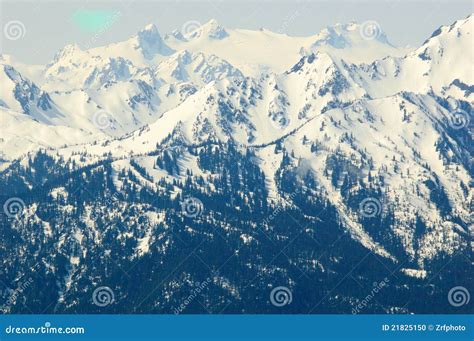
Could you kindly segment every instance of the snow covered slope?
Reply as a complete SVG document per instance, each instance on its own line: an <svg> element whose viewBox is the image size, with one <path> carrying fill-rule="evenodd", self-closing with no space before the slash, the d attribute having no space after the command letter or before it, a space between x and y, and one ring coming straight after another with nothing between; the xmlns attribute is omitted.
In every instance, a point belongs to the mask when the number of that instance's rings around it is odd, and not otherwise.
<svg viewBox="0 0 474 341"><path fill-rule="evenodd" d="M0 106L20 114L26 114L39 123L49 126L54 125L67 127L83 135L84 139L75 139L76 143L90 141L89 136L121 136L153 122L165 112L178 105L204 85L214 80L230 77L243 77L240 71L225 61L215 56L181 51L165 58L166 54L172 53L161 40L155 26L148 26L129 40L112 46L84 51L76 45L69 45L62 49L40 74L30 67L17 63L9 56L2 56ZM35 150L43 146L59 146L53 133L51 143L31 143L8 152L9 157L15 158L30 150ZM35 84L8 63L17 65L40 81L40 85ZM136 51L127 54L134 62L119 56L121 50ZM144 57L153 55L152 61ZM61 145L71 141L65 139ZM34 141L34 136L27 136Z"/></svg>
<svg viewBox="0 0 474 341"><path fill-rule="evenodd" d="M293 108L287 100L282 101L288 115L278 121L271 109L276 97L268 95L268 82L263 78L263 85L247 82L230 82L226 80L208 85L176 108L166 113L155 123L123 138L96 145L63 149L59 153L67 158L72 155L90 154L89 162L97 162L102 154L111 152L117 159L133 154L147 155L158 149L175 148L179 146L197 146L212 142L233 143L256 153L258 165L265 174L270 194L277 202L281 201L277 183L277 173L284 161L278 156L283 150L289 155L295 174L311 173L318 185L319 197L324 197L336 207L352 233L368 247L389 257L389 253L379 247L357 221L357 213L350 208L346 182L351 178L361 182L352 191L362 190L366 186L379 186L384 189L378 201L387 203L385 208L397 217L391 232L403 241L406 252L413 256L417 252L421 260L432 257L440 251L449 252L459 243L452 231L468 223L469 211L466 189L472 179L468 164L469 154L466 142L451 127L450 108L444 107L434 97L406 92L381 99L350 98L337 108L328 107L311 98ZM419 218L433 229L418 245L416 251L413 245L413 226ZM155 176L154 182L173 174L158 172L151 156L148 161L140 158L144 170ZM433 191L446 192L443 204L435 203L430 200ZM309 108L304 117L296 118L299 106ZM190 162L187 166L195 175L203 172ZM315 85L314 92L326 88L323 82ZM452 217L446 222L447 211ZM463 223L453 223L453 217ZM234 94L223 98L223 93ZM304 78L305 72L298 76ZM299 84L304 84L301 78Z"/></svg>
<svg viewBox="0 0 474 341"><path fill-rule="evenodd" d="M186 49L192 51L200 51L218 56L228 61L240 69L247 75L256 77L263 72L272 72L279 73L283 72L298 59L303 55L313 52L326 52L351 63L370 62L388 56L403 56L408 49L397 48L390 44L379 26L375 27L375 32L368 34L363 32L366 26L355 23L344 25L338 24L333 27L327 27L318 34L308 37L294 37L264 29L256 31L239 29L226 29L214 19L188 32L181 32L177 31L165 37L165 41L176 50Z"/></svg>
<svg viewBox="0 0 474 341"><path fill-rule="evenodd" d="M25 78L15 69L8 65L0 64L0 81L2 85L0 92L0 106L9 109L25 113L29 115L34 119L46 124L50 124L56 120L61 120L64 116L51 99L48 93L40 89L36 84Z"/></svg>
<svg viewBox="0 0 474 341"><path fill-rule="evenodd" d="M39 122L28 115L19 113L5 108L0 108L0 171L8 166L9 162L25 155L29 152L41 148L45 149L58 148L68 145L72 145L97 141L106 138L101 133L93 134L75 128L71 128L66 126L46 124Z"/></svg>
<svg viewBox="0 0 474 341"><path fill-rule="evenodd" d="M90 285L97 278L119 278L112 283L118 288L131 287L115 272L110 277L110 259L116 259L120 268L124 264L138 264L133 276L134 290L120 293L126 302L143 302L154 282L176 269L176 261L193 245L212 267L221 269L223 253L233 262L229 272L213 281L217 288L210 309L234 299L233 312L269 311L260 305L256 309L242 298L267 297L268 283L278 278L300 289L310 306L298 306L294 312L305 312L324 300L322 312L347 311L368 293L354 291L362 281L363 291L382 276L390 276L389 302L373 303L370 312L426 312L426 306L435 302L462 279L473 282L470 269L472 210L473 107L472 42L472 15L436 31L421 47L407 53L393 47L378 27L357 24L337 25L309 38L296 38L271 32L227 29L212 21L186 33L175 32L162 40L155 27L149 26L127 41L85 51L74 45L66 47L45 67L43 80L32 82L4 58L1 71L0 118L0 181L5 197L22 197L25 202L21 218L0 220L7 228L32 243L23 243L9 232L0 250L21 250L1 257L9 275L31 268L27 260L43 257L49 261L40 269L55 282L46 288L51 295L62 292L58 312L91 311L74 298L85 290L71 283ZM165 311L177 296L185 297L172 282L142 312ZM183 265L183 275L195 281L205 269L197 258ZM58 250L64 251L64 258L57 259ZM450 307L439 307L440 312L449 312ZM407 301L398 298L407 290ZM11 305L7 311L22 310ZM117 312L128 311L121 305ZM428 294L426 284L434 288Z"/></svg>
<svg viewBox="0 0 474 341"><path fill-rule="evenodd" d="M465 190L471 180L468 164L469 154L466 137L453 130L453 113L457 110L466 114L465 121L472 119L469 86L473 83L468 47L472 35L472 15L438 31L419 48L404 57L388 57L370 64L355 65L345 61L344 53L352 54L356 49L375 50L382 54L393 48L383 33L379 31L371 40L364 36L364 27L354 23L328 28L311 39L310 50L317 51L299 56L280 73L264 73L256 77L246 77L226 59L236 51L225 48L223 44L236 46L235 39L264 47L268 41L293 38L264 31L251 32L225 29L213 20L184 35L174 34L162 40L155 27L149 26L129 41L106 47L93 57L99 50L82 51L76 46L66 47L47 68L48 77L57 82L79 79L78 89L55 92L51 98L8 66L4 66L5 83L11 86L3 96L6 108L29 114L40 122L47 124L63 112L75 114L68 119L71 127L92 134L103 133L118 137L107 142L74 146L58 151L65 159L75 155L76 163L80 164L78 154L87 153L86 165L98 161L106 154L122 159L134 154L144 155L154 152L158 145L177 143L196 146L210 141L231 142L246 148L264 151L258 164L267 177L267 183L271 196L278 201L280 197L275 176L283 161L276 156L282 151L267 152L271 148L285 149L297 162L296 168L302 167L313 172L326 196L350 222L351 213L339 192L338 184L323 179L322 174L331 174L331 155L339 155L340 159L358 165L357 176L365 177L372 173L383 172L384 184L392 190L384 194L390 203L397 198L409 199L412 194L411 183L415 177L445 189L451 212L464 221L467 214ZM407 218L410 224L420 217L431 224L440 224L443 216L428 209L427 188L419 189L417 213ZM32 95L21 95L36 105L22 107L17 95L13 96L15 86L29 91ZM122 45L138 44L137 53L123 58L117 53ZM255 64L276 59L254 53ZM233 55L238 65L249 64L243 56ZM412 238L402 227L393 226L397 233ZM396 212L407 212L406 206L396 206ZM463 88L463 92L450 90L453 86ZM41 110L48 106L48 116ZM87 75L81 79L77 73Z"/></svg>
<svg viewBox="0 0 474 341"><path fill-rule="evenodd" d="M373 96L380 97L390 95L402 91L411 91L421 93L428 93L433 91L443 96L450 95L457 98L473 101L472 95L474 80L474 71L472 67L472 60L474 60L473 35L474 17L471 15L464 19L459 20L448 26L443 26L436 30L428 40L420 47L401 58L390 57L374 62L368 66L363 68L365 72L364 79Z"/></svg>
<svg viewBox="0 0 474 341"><path fill-rule="evenodd" d="M371 61L380 56L401 54L403 50L394 48L380 30L374 40L363 36L362 26L354 23L329 27L317 35L309 37L293 37L268 31L229 30L212 20L207 23L183 34L176 32L163 39L155 25L150 24L126 41L95 48L83 50L75 44L68 45L58 52L52 61L44 67L18 63L10 56L2 55L3 74L0 100L3 106L19 113L26 113L44 124L62 125L91 134L104 133L110 136L120 136L153 122L165 112L171 110L208 83L228 77L243 78L242 72L258 79L262 73L270 73L268 83L262 86L263 96L269 95L274 98L265 104L273 122L278 121L285 126L294 127L303 118L287 117L285 110L303 110L302 117L308 108L285 108L283 100L287 100L286 96L299 97L298 91L291 91L291 80L279 81L277 74L285 71L299 59L310 58L311 51L326 51L328 60L332 60L334 70L341 69L341 58L347 61ZM356 50L366 51L363 58L357 55ZM283 89L269 89L278 84Z"/></svg>
<svg viewBox="0 0 474 341"><path fill-rule="evenodd" d="M99 55L105 58L115 58L122 57L132 61L136 64L142 66L152 64L170 55L174 52L163 40L157 28L154 24L149 24L137 33L136 35L125 41L108 45L104 47L93 48L89 50L91 55Z"/></svg>

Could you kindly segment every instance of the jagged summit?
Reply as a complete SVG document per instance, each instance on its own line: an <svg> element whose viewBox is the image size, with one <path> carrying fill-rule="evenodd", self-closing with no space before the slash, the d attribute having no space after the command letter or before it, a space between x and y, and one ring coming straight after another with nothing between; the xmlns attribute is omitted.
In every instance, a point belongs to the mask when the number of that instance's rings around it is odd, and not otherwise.
<svg viewBox="0 0 474 341"><path fill-rule="evenodd" d="M149 24L139 31L138 32L136 36L141 42L146 42L151 45L161 40L161 36L156 25L154 24Z"/></svg>
<svg viewBox="0 0 474 341"><path fill-rule="evenodd" d="M60 61L62 59L70 57L73 57L83 53L84 51L80 48L78 44L74 43L72 43L65 46L60 50L56 53L53 59L53 63L56 62Z"/></svg>
<svg viewBox="0 0 474 341"><path fill-rule="evenodd" d="M146 59L152 59L156 54L165 55L171 55L174 51L169 47L166 44L163 40L155 24L148 24L141 30L137 33L136 38L136 43L135 48L140 49Z"/></svg>
<svg viewBox="0 0 474 341"><path fill-rule="evenodd" d="M430 38L424 42L424 44L426 43L433 38L444 34L448 34L454 30L457 29L457 34L461 34L460 30L463 30L463 26L468 32L471 28L472 29L474 14L469 14L466 18L462 19L456 21L450 25L443 25L433 32ZM466 25L467 25L472 27L466 27Z"/></svg>
<svg viewBox="0 0 474 341"><path fill-rule="evenodd" d="M212 19L200 26L193 29L188 32L184 33L184 37L188 40L193 40L202 38L206 38L214 40L221 40L229 36L229 35L225 28L219 24L216 19Z"/></svg>
<svg viewBox="0 0 474 341"><path fill-rule="evenodd" d="M379 42L393 47L393 45L389 42L385 33L380 25L374 21L367 21L363 23L359 23L355 21L352 21L346 24L337 23L333 26L329 26L322 30L318 36L321 38L314 43L319 45L322 41L332 45L333 47L340 48L348 47L360 44L361 40L376 40Z"/></svg>
<svg viewBox="0 0 474 341"><path fill-rule="evenodd" d="M2 63L11 64L13 60L13 57L11 55L7 54L0 54L0 63Z"/></svg>
<svg viewBox="0 0 474 341"><path fill-rule="evenodd" d="M2 281L14 289L34 265L35 275L23 294L38 311L61 313L100 313L89 297L97 285L108 284L120 299L108 307L110 313L169 313L181 304L196 283L207 283L199 298L189 305L189 312L280 313L268 302L270 285L290 285L296 299L287 308L296 313L306 313L314 306L318 313L351 312L353 306L366 299L366 313L423 313L433 305L438 313L460 313L446 301L446 293L455 286L472 284L470 227L472 223L469 188L472 183L472 26L469 19L442 28L423 45L408 53L389 44L374 22L337 24L309 37L296 37L265 31L226 29L213 20L203 25L193 21L163 40L155 25L148 25L128 40L83 51L73 45L63 48L33 83L22 69L4 62L0 67L0 205L10 217L0 216L0 257ZM27 313L23 300L11 300L0 307L1 313ZM367 301L368 289L385 277L390 277L377 300ZM7 212L7 198L20 199L21 213ZM128 277L122 271L133 267Z"/></svg>
<svg viewBox="0 0 474 341"><path fill-rule="evenodd" d="M396 47L389 41L381 26L376 21L367 21L360 24L354 21L346 24L337 24L324 28L317 34L310 38L310 43L303 47L310 51L322 51L330 53L349 62L362 63L368 63L377 59L381 59L387 56L404 56L409 50Z"/></svg>

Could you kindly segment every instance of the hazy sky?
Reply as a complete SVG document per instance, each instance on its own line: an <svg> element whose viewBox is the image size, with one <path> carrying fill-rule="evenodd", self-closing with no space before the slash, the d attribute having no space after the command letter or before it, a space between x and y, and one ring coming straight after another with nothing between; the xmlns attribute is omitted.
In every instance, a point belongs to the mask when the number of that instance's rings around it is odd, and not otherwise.
<svg viewBox="0 0 474 341"><path fill-rule="evenodd" d="M225 27L258 29L262 27L292 35L311 35L317 33L326 26L355 20L359 22L374 20L378 22L393 44L401 46L409 45L418 46L439 26L449 24L458 19L463 18L473 12L474 1L467 0L424 0L420 1L398 0L361 1L283 0L272 1L268 0L252 1L208 0L142 1L144 0L100 1L44 1L0 0L0 21L2 28L2 34L0 38L0 53L12 54L17 60L29 63L48 63L56 52L66 44L74 42L82 47L90 44L98 46L127 39L150 22L156 24L162 35L176 29L180 29L187 21L204 23L214 17ZM122 15L113 17L119 10ZM108 29L101 29L105 24Z"/></svg>

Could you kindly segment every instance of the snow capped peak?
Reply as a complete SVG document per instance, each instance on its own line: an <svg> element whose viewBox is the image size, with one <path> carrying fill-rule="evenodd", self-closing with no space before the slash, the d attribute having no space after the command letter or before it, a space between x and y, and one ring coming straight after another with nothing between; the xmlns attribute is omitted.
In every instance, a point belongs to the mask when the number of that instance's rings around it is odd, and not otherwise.
<svg viewBox="0 0 474 341"><path fill-rule="evenodd" d="M214 18L210 19L204 26L207 26L205 25L215 27L221 26L220 25L216 19Z"/></svg>
<svg viewBox="0 0 474 341"><path fill-rule="evenodd" d="M159 32L155 24L148 24L141 30L137 33L137 36L141 39L145 40L151 43L155 40L159 40L161 37Z"/></svg>
<svg viewBox="0 0 474 341"><path fill-rule="evenodd" d="M313 47L324 45L330 45L336 48L340 48L341 49L350 46L350 41L348 41L346 37L336 30L336 27L328 27L323 29L318 36L318 39L313 43Z"/></svg>
<svg viewBox="0 0 474 341"><path fill-rule="evenodd" d="M19 113L23 113L28 115L35 120L43 124L51 124L58 121L63 116L50 97L48 93L39 88L35 83L25 77L17 70L12 66L5 64L0 69L0 82L2 86L0 93L0 107L6 108Z"/></svg>
<svg viewBox="0 0 474 341"><path fill-rule="evenodd" d="M176 53L169 58L161 62L156 68L155 72L157 77L165 80L171 84L177 81L184 82L190 82L202 86L215 80L219 80L228 77L243 77L242 73L236 68L227 62L214 55L207 55L201 52L191 52L187 50L183 50Z"/></svg>
<svg viewBox="0 0 474 341"><path fill-rule="evenodd" d="M158 33L158 30L155 24L151 23L150 23L146 25L142 31L147 31L154 32Z"/></svg>
<svg viewBox="0 0 474 341"><path fill-rule="evenodd" d="M72 43L67 45L62 49L58 52L58 54L63 56L70 55L74 53L82 50L76 43Z"/></svg>
<svg viewBox="0 0 474 341"><path fill-rule="evenodd" d="M229 36L228 32L226 31L224 27L219 24L216 19L211 19L206 23L187 33L185 33L185 37L187 40L191 40L199 38L206 38L216 40L220 40L225 38Z"/></svg>
<svg viewBox="0 0 474 341"><path fill-rule="evenodd" d="M412 66L411 74L418 72L419 81L427 83L426 74L430 74L430 87L445 94L452 91L456 92L460 95L464 92L463 87L473 83L473 75L472 70L467 70L465 65L471 65L474 57L472 47L472 14L465 19L459 20L448 26L443 26L436 30L429 39L425 41L423 45L405 57L405 64ZM472 91L466 91L462 97L466 97L472 96Z"/></svg>
<svg viewBox="0 0 474 341"><path fill-rule="evenodd" d="M65 46L58 52L56 54L54 58L54 61L58 61L65 58L70 57L78 53L84 53L81 49L76 43L72 43Z"/></svg>
<svg viewBox="0 0 474 341"><path fill-rule="evenodd" d="M88 60L92 56L90 56L88 51L84 51L76 44L68 44L63 48L56 53L53 59L50 63L46 65L44 73L47 77L52 74L60 74L72 68L72 65L76 65L80 64L84 61Z"/></svg>
<svg viewBox="0 0 474 341"><path fill-rule="evenodd" d="M146 59L152 59L156 54L165 55L171 55L174 51L166 45L161 36L155 24L148 24L141 30L137 34L135 38L136 42L135 48L140 49Z"/></svg>
<svg viewBox="0 0 474 341"><path fill-rule="evenodd" d="M11 65L5 64L4 64L2 68L6 75L13 81L14 81L21 79L22 81L22 78L18 71L13 67Z"/></svg>
<svg viewBox="0 0 474 341"><path fill-rule="evenodd" d="M424 42L424 45L431 41L435 38L440 38L447 35L455 35L458 37L468 32L471 32L474 24L473 21L473 13L464 19L458 20L450 25L444 25L435 30L429 39Z"/></svg>
<svg viewBox="0 0 474 341"><path fill-rule="evenodd" d="M388 40L385 34L378 23L374 21L369 21L359 24L354 21L344 24L337 23L333 26L329 26L325 28L317 35L312 47L316 47L324 45L328 45L334 48L341 49L353 47L359 45L367 45L367 42L374 41L391 46L393 46Z"/></svg>
<svg viewBox="0 0 474 341"><path fill-rule="evenodd" d="M178 232L193 238L209 238L204 247L216 246L211 224L230 236L228 244L239 247L265 236L252 230L257 225L274 234L271 240L240 254L283 246L296 235L302 235L292 251L289 266L300 265L312 276L321 274L321 284L340 282L333 274L340 272L342 280L353 259L363 259L368 250L393 262L393 270L406 263L404 270L413 276L433 278L425 272L437 271L440 258L469 248L469 186L472 182L469 123L472 119L472 16L440 29L419 49L401 57L377 58L402 52L389 44L376 22L336 24L311 37L294 37L265 30L225 30L214 19L203 25L191 20L164 42L155 25L148 25L128 40L84 51L74 44L61 49L52 63L42 70L40 82L1 61L9 59L0 55L0 169L7 167L0 188L7 190L5 198L23 192L28 203L18 219L2 219L24 236L31 231L31 237L55 251L57 241L76 239L70 244L75 266L88 260L81 251L104 245L111 258L123 251L123 241L147 253L158 240L158 254L172 260L175 241L162 234L183 223L183 213L176 204L190 194L204 199L204 215ZM254 257L263 275L284 272L267 266L274 255L270 252L268 258ZM223 220L232 209L243 223L236 225L236 218ZM370 285L379 274L369 277L353 275ZM48 234L36 232L42 222L48 223ZM320 257L328 245L335 245L333 254ZM73 234L56 228L67 221ZM160 221L139 220L157 213ZM377 269L387 272L377 255ZM116 226L117 238L107 237ZM77 273L92 268L84 263ZM350 296L342 295L345 301L358 302ZM238 264L247 264L247 259L239 258ZM121 242L109 247L109 240ZM368 262L361 269L373 269ZM294 212L289 221L285 212ZM17 270L8 270L14 279ZM356 64L358 59L372 64ZM36 252L36 244L26 250ZM35 154L40 147L49 150Z"/></svg>
<svg viewBox="0 0 474 341"><path fill-rule="evenodd" d="M5 54L0 54L0 63L3 64L12 64L12 59L11 55Z"/></svg>
<svg viewBox="0 0 474 341"><path fill-rule="evenodd" d="M311 42L305 49L328 52L337 57L344 59L353 63L370 63L378 59L382 59L388 56L402 57L408 52L408 49L396 47L389 42L386 35L379 24L375 21L367 21L360 23L353 21L346 24L336 24L325 28L319 33L311 38Z"/></svg>

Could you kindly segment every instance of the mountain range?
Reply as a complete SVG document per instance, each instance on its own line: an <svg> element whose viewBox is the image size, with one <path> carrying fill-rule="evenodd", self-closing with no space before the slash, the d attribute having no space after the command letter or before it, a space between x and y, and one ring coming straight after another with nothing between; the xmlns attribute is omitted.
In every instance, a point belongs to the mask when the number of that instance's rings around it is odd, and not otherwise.
<svg viewBox="0 0 474 341"><path fill-rule="evenodd" d="M364 302L364 313L446 313L471 311L469 305L460 308L449 304L447 291L456 286L472 289L473 178L473 15L438 29L418 48L397 48L375 22L338 24L310 37L294 37L265 30L226 29L214 19L185 33L177 30L163 37L152 23L126 41L83 50L76 44L67 45L46 65L25 65L6 55L0 56L0 202L4 209L0 222L2 266L1 283L7 288L3 312L89 313L103 311L114 313L174 313L195 291L196 284L208 283L183 311L194 313L349 313ZM116 299L104 309L90 300L93 290L102 285L111 289ZM281 285L292 293L292 302L283 308L271 303L270 292ZM11 295L27 276L32 283L12 300ZM367 301L374 284L383 281L383 293Z"/></svg>

